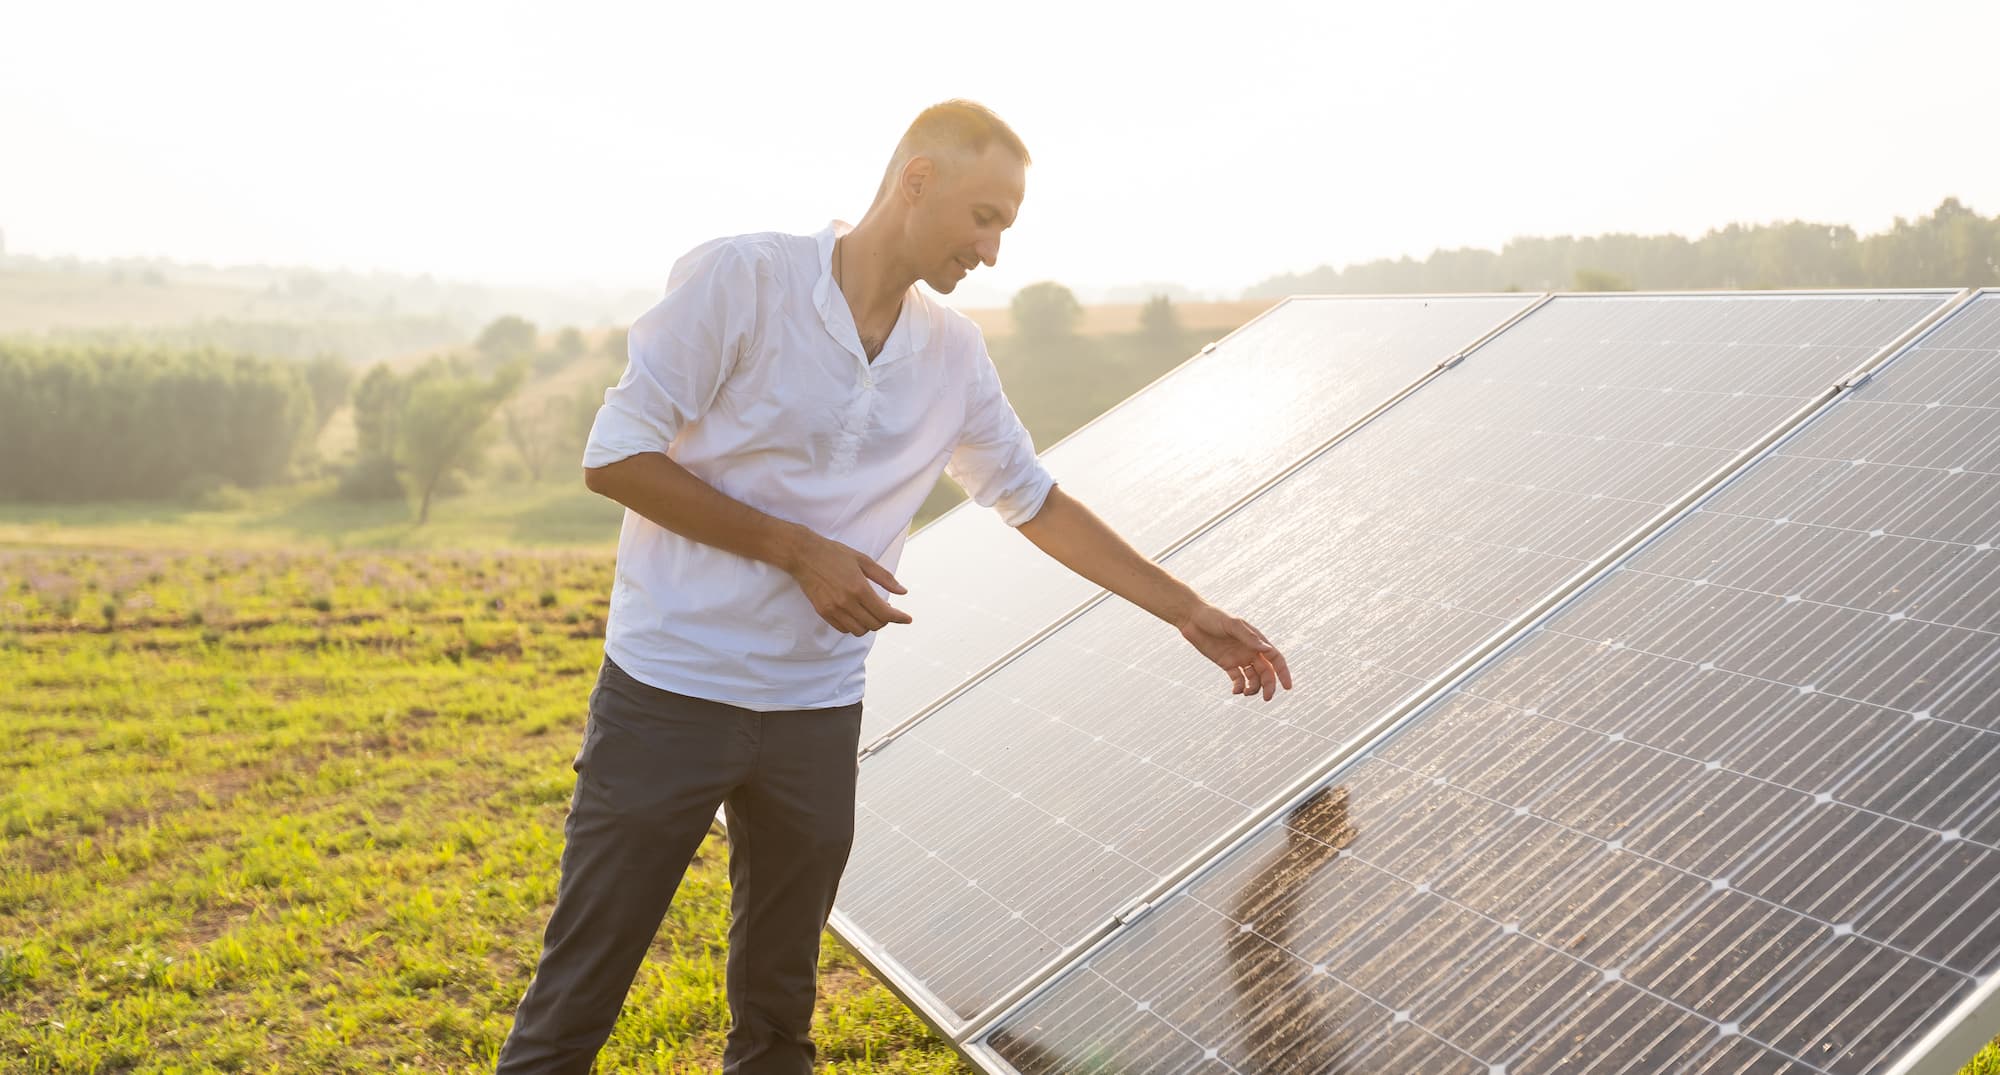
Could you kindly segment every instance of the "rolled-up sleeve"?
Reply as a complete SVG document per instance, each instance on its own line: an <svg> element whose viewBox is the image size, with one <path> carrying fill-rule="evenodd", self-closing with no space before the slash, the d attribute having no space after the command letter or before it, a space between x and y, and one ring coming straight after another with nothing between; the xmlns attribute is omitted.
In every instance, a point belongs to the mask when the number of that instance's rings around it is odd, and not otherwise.
<svg viewBox="0 0 2000 1075"><path fill-rule="evenodd" d="M675 264L665 296L633 324L628 334L628 363L618 383L608 390L591 426L582 461L584 468L600 467L645 452L666 452L683 427L701 417L714 401L756 329L759 267L754 256L730 240L717 240L694 249Z"/></svg>
<svg viewBox="0 0 2000 1075"><path fill-rule="evenodd" d="M1017 527L1033 518L1039 511L1055 481L1036 455L1032 439L1004 394L998 375L982 344L977 357L975 378L964 431L947 464L946 471L979 505L995 508L1006 525Z"/></svg>

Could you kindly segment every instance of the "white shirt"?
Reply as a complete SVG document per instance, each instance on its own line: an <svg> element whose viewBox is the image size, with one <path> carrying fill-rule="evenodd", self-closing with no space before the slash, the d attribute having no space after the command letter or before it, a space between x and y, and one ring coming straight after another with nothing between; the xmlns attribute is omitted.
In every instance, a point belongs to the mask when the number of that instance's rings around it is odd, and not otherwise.
<svg viewBox="0 0 2000 1075"><path fill-rule="evenodd" d="M642 452L662 451L725 495L854 548L894 571L911 521L942 470L1012 526L1033 518L1053 484L1003 391L976 324L911 286L890 336L872 365L866 358L847 303L831 277L833 239L849 229L838 220L813 237L763 233L714 240L689 252L673 268L665 297L630 327L627 368L595 416L582 466L600 467ZM824 623L790 575L773 566L682 537L627 509L623 519L606 633L606 654L636 679L667 690L760 711L843 706L861 700L870 635L856 639Z"/></svg>

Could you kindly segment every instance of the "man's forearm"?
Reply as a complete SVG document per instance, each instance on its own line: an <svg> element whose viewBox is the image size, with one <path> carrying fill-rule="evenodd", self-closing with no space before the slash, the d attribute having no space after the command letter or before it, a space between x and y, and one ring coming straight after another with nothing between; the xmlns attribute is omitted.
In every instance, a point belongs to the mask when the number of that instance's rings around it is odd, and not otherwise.
<svg viewBox="0 0 2000 1075"><path fill-rule="evenodd" d="M1173 626L1181 626L1204 601L1191 589L1134 549L1110 527L1059 487L1053 488L1036 516L1018 527L1020 533L1048 555L1091 582L1127 600Z"/></svg>
<svg viewBox="0 0 2000 1075"><path fill-rule="evenodd" d="M725 495L664 454L648 451L602 467L584 469L586 487L619 503L660 526L684 537L791 571L811 534L804 527L767 514Z"/></svg>

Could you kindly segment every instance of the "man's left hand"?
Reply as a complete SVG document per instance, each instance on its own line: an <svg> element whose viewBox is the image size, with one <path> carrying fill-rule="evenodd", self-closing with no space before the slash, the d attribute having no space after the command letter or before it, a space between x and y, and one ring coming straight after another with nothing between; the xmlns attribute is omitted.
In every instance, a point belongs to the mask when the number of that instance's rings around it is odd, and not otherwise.
<svg viewBox="0 0 2000 1075"><path fill-rule="evenodd" d="M1212 605L1202 604L1179 626L1181 633L1199 652L1224 670L1232 681L1232 694L1261 695L1267 701L1272 700L1280 686L1288 690L1292 688L1292 678L1284 657L1256 628Z"/></svg>

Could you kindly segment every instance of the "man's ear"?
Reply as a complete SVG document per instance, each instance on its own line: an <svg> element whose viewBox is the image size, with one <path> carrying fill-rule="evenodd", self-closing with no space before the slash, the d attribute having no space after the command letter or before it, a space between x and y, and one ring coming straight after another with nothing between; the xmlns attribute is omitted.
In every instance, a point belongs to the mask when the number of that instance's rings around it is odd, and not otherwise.
<svg viewBox="0 0 2000 1075"><path fill-rule="evenodd" d="M925 190L936 184L936 167L932 159L921 155L912 158L904 167L901 178L901 191L907 196L914 199L922 196Z"/></svg>

